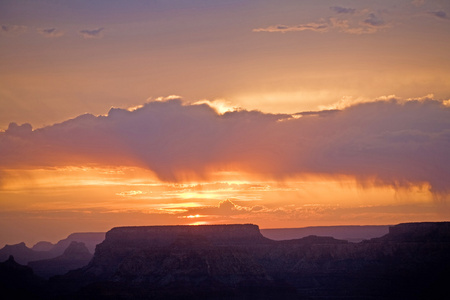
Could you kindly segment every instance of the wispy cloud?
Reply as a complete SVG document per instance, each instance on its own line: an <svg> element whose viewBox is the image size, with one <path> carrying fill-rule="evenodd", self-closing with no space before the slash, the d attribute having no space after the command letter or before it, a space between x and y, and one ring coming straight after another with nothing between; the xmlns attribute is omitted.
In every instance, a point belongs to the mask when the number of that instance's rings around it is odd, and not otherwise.
<svg viewBox="0 0 450 300"><path fill-rule="evenodd" d="M86 29L79 31L80 34L86 39L98 39L103 37L104 28L102 27L99 28L90 30Z"/></svg>
<svg viewBox="0 0 450 300"><path fill-rule="evenodd" d="M383 20L378 16L374 13L370 13L366 19L365 18L364 23L374 27L378 27L383 26L385 25L385 21Z"/></svg>
<svg viewBox="0 0 450 300"><path fill-rule="evenodd" d="M254 32L279 32L283 33L290 32L310 31L321 32L329 32L334 31L352 34L369 34L374 33L382 29L391 26L383 19L382 19L379 13L370 12L367 10L357 10L353 8L347 8L338 6L331 7L329 8L339 16L337 17L331 17L322 21L295 25L282 25L270 26L262 28L253 29Z"/></svg>
<svg viewBox="0 0 450 300"><path fill-rule="evenodd" d="M348 8L337 6L332 6L334 7L330 7L330 11L331 10L336 13L341 14L354 14L356 11L356 9L352 8Z"/></svg>
<svg viewBox="0 0 450 300"><path fill-rule="evenodd" d="M450 17L446 12L442 11L432 11L434 12L429 12L429 14L437 18L445 20L450 20Z"/></svg>
<svg viewBox="0 0 450 300"><path fill-rule="evenodd" d="M5 35L18 35L23 33L26 32L27 28L26 26L18 25L1 25L0 30L1 33Z"/></svg>
<svg viewBox="0 0 450 300"><path fill-rule="evenodd" d="M329 27L330 26L326 23L310 23L306 24L303 24L291 26L283 25L270 26L265 28L259 28L252 30L255 32L279 32L286 33L284 32L306 31L312 31L323 32L328 31Z"/></svg>
<svg viewBox="0 0 450 300"><path fill-rule="evenodd" d="M401 186L428 183L435 192L449 192L450 160L448 153L450 146L450 108L441 101L426 99L403 101L393 98L366 103L362 103L328 113L305 114L296 119L291 115L267 114L255 111L240 110L220 114L208 105L187 105L178 99L150 102L135 110L112 109L107 116L83 115L65 122L33 131L30 125L19 125L12 123L6 131L0 134L0 169L46 167L57 167L88 164L112 166L136 166L152 170L161 180L178 182L188 179L206 179L211 174L220 170L239 171L258 176L281 179L293 176L312 174L328 176L352 176L362 184Z"/></svg>
<svg viewBox="0 0 450 300"><path fill-rule="evenodd" d="M55 38L60 37L64 35L64 32L61 31L55 28L46 28L44 29L37 29L37 32L45 37L50 38Z"/></svg>

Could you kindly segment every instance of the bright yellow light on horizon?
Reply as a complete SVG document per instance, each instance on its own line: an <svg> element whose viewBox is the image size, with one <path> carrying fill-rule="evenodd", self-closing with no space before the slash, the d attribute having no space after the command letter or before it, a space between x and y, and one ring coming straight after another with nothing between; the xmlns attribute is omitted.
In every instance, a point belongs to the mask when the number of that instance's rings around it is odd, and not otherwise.
<svg viewBox="0 0 450 300"><path fill-rule="evenodd" d="M188 224L188 225L193 226L204 225L208 225L211 223L204 221L199 221L197 222L196 222Z"/></svg>
<svg viewBox="0 0 450 300"><path fill-rule="evenodd" d="M147 175L152 173L136 168L99 168L81 167L41 170L10 170L0 191L0 210L11 212L25 212L31 216L43 214L42 220L60 218L69 215L77 216L72 221L75 229L80 214L91 217L94 222L107 222L107 227L122 224L118 220L124 219L131 220L127 225L134 225L132 215L140 215L140 224L183 224L188 221L202 220L191 225L226 222L251 222L266 228L271 227L295 227L320 225L377 224L399 223L395 220L416 221L426 215L429 220L442 219L441 211L422 213L423 207L433 207L433 196L426 186L410 187L406 189L372 185L361 187L353 178L342 176L331 177L304 176L286 179L281 182L267 179L257 179L239 172L222 172L209 181L170 183L163 182ZM400 214L394 207L410 207L408 212ZM220 205L225 199L229 199L234 205ZM35 219L23 222L33 223Z"/></svg>

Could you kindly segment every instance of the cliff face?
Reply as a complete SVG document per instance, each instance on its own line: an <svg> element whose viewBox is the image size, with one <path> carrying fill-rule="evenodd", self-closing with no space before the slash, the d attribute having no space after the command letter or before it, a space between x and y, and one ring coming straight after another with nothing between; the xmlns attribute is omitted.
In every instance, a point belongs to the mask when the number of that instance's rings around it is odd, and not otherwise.
<svg viewBox="0 0 450 300"><path fill-rule="evenodd" d="M391 240L400 242L442 242L446 243L450 242L450 222L424 222L420 223L405 223L389 227L389 234L382 238L386 240Z"/></svg>
<svg viewBox="0 0 450 300"><path fill-rule="evenodd" d="M231 225L181 226L158 226L136 227L122 227L114 228L107 232L105 242L108 244L112 243L124 245L131 245L139 247L156 246L166 246L181 239L202 238L215 245L226 244L248 244L254 242L260 243L270 241L261 235L258 226L251 224L244 224L242 225L235 224Z"/></svg>
<svg viewBox="0 0 450 300"><path fill-rule="evenodd" d="M450 252L449 223L424 223L420 224L403 224L393 227L386 236L356 244L327 237L310 236L301 239L285 241L272 241L262 237L256 225L175 226L133 227L114 228L106 234L106 240L97 246L94 257L88 266L61 277L62 282L78 282L84 293L101 297L104 291L113 288L126 299L151 297L174 298L195 291L205 299L215 299L224 293L231 293L232 298L248 294L266 299L270 295L287 299L292 298L313 297L330 299L334 297L347 298L378 298L391 299L402 298L417 299L425 297L431 299L443 291L450 276Z"/></svg>
<svg viewBox="0 0 450 300"><path fill-rule="evenodd" d="M86 274L107 280L122 281L143 281L166 285L176 282L195 283L202 285L214 278L229 284L254 277L259 280L266 277L264 269L254 261L250 249L256 245L263 246L273 243L260 234L258 226L249 224L241 225L182 226L121 227L110 230L106 235L105 241L97 246L94 258L85 270Z"/></svg>

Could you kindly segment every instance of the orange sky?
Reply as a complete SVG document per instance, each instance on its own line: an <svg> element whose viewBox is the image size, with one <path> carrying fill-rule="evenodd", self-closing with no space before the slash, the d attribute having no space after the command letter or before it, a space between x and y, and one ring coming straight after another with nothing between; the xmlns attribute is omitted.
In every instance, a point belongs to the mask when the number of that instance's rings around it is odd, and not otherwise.
<svg viewBox="0 0 450 300"><path fill-rule="evenodd" d="M74 231L106 231L115 226L132 225L248 223L256 223L262 228L365 224L376 225L416 221L439 221L448 219L449 210L445 203L440 203L429 191L426 186L406 189L395 189L391 187L360 187L351 179L334 180L322 178L298 178L282 182L270 181L227 181L228 174L220 176L217 181L178 183L173 184L161 182L146 171L134 168L107 169L91 168L65 168L67 169L20 171L10 174L11 181L3 187L1 193L2 199L1 214L2 239L7 243L17 243L25 239L30 246L41 240L55 241Z"/></svg>
<svg viewBox="0 0 450 300"><path fill-rule="evenodd" d="M29 246L40 240L56 241L75 231L105 231L114 226L135 225L225 223L255 223L264 228L356 224L391 224L410 221L449 221L448 201L450 170L449 149L450 115L450 2L437 0L367 1L233 1L180 0L168 1L6 1L0 2L0 246L25 241Z"/></svg>

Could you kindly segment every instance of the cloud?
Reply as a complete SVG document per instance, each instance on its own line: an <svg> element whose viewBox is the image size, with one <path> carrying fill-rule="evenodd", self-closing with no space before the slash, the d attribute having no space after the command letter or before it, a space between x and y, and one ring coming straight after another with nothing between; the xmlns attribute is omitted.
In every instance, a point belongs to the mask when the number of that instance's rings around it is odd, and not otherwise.
<svg viewBox="0 0 450 300"><path fill-rule="evenodd" d="M0 30L1 33L5 35L18 35L23 33L26 32L27 28L26 26L18 25L1 25Z"/></svg>
<svg viewBox="0 0 450 300"><path fill-rule="evenodd" d="M203 100L197 101L193 104L197 105L200 104L206 104L211 107L215 109L219 114L223 114L227 112L229 112L236 111L242 109L238 106L234 105L229 101L221 99L217 99L212 101L207 100Z"/></svg>
<svg viewBox="0 0 450 300"><path fill-rule="evenodd" d="M330 9L340 15L345 15L349 18L343 18L331 17L325 20L322 19L320 22L314 22L305 24L293 25L278 25L254 29L253 32L271 32L269 33L279 32L283 33L290 32L313 31L318 32L330 32L334 31L352 34L370 34L375 33L381 29L387 28L391 25L387 23L377 14L366 10L359 10L337 6L333 7L330 7Z"/></svg>
<svg viewBox="0 0 450 300"><path fill-rule="evenodd" d="M372 34L377 32L381 27L371 26L370 24L363 22L361 22L357 24L352 23L348 20L342 20L334 18L331 18L330 21L332 23L332 27L336 29L340 32L351 34L359 35L364 34Z"/></svg>
<svg viewBox="0 0 450 300"><path fill-rule="evenodd" d="M291 26L283 25L270 26L265 28L259 28L252 30L255 32L279 32L286 33L284 32L306 31L310 31L323 32L328 31L329 27L330 26L326 23L310 23L306 24L303 24Z"/></svg>
<svg viewBox="0 0 450 300"><path fill-rule="evenodd" d="M404 101L390 98L383 100L357 104L339 110L291 115L285 114L268 114L256 111L238 110L221 114L206 104L185 104L179 99L150 102L132 111L115 108L111 109L107 116L82 115L62 123L34 130L28 125L11 124L7 130L0 134L0 170L14 169L47 168L82 165L115 166L135 166L152 170L161 180L176 182L194 179L206 179L216 171L244 172L253 176L281 180L289 177L313 174L333 178L337 176L353 177L362 185L387 185L397 187L408 187L414 185L429 185L434 193L448 193L450 189L450 155L450 108L441 101L427 99Z"/></svg>
<svg viewBox="0 0 450 300"><path fill-rule="evenodd" d="M356 9L350 8L346 8L338 6L334 6L329 8L333 11L336 13L341 14L354 14L356 11Z"/></svg>
<svg viewBox="0 0 450 300"><path fill-rule="evenodd" d="M370 13L367 18L367 19L364 20L364 23L374 27L384 26L385 24L385 23L380 17L373 13Z"/></svg>
<svg viewBox="0 0 450 300"><path fill-rule="evenodd" d="M440 18L438 19L450 20L450 18L447 14L446 12L442 11L433 11L435 12L430 12L428 13L435 17Z"/></svg>
<svg viewBox="0 0 450 300"><path fill-rule="evenodd" d="M399 103L405 103L408 101L415 101L413 100L422 101L426 101L434 99L434 94L427 94L426 96L404 99L400 98L395 95L388 95L380 96L375 99L365 98L360 97L358 98L354 98L351 96L343 96L340 101L337 102L330 105L319 106L320 109L324 111L341 110L358 104L365 103L369 103L381 101L395 101ZM447 105L447 99L441 102L443 105Z"/></svg>
<svg viewBox="0 0 450 300"><path fill-rule="evenodd" d="M211 218L237 216L244 216L253 213L269 213L274 211L263 206L258 205L252 206L242 206L237 204L230 199L227 199L219 202L218 206L203 206L188 208L183 212L179 213L179 218L207 217Z"/></svg>
<svg viewBox="0 0 450 300"><path fill-rule="evenodd" d="M10 134L16 136L23 136L30 135L32 132L32 128L31 124L27 123L20 125L17 124L13 122L9 124L7 131Z"/></svg>
<svg viewBox="0 0 450 300"><path fill-rule="evenodd" d="M63 36L64 34L63 32L55 28L48 28L44 29L38 29L37 32L45 37L50 38L55 38Z"/></svg>
<svg viewBox="0 0 450 300"><path fill-rule="evenodd" d="M96 29L91 30L85 29L78 32L86 39L98 39L103 37L103 33L104 29L105 28L101 27Z"/></svg>

